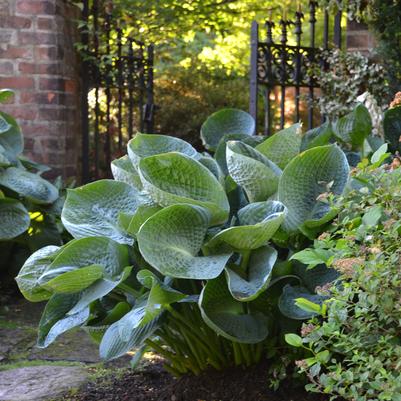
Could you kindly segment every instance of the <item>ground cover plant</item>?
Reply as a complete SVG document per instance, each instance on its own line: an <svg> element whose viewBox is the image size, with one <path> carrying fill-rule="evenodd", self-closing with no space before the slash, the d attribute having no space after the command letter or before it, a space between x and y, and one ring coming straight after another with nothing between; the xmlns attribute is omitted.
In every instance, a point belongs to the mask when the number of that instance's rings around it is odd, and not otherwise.
<svg viewBox="0 0 401 401"><path fill-rule="evenodd" d="M100 180L69 191L62 213L62 222L75 239L61 247L46 247L33 254L24 265L17 279L21 292L30 301L48 301L39 326L38 346L47 347L60 334L79 325L100 343L100 355L105 359L116 358L135 348L134 365L146 349L152 348L166 358L166 369L178 376L190 372L197 374L209 367L220 369L235 365L250 365L265 357L279 356L284 334L299 327L302 321L314 314L295 305L295 299L302 297L313 303L322 303L325 297L315 292L315 288L335 279L338 273L329 267L307 270L305 265L289 261L292 254L308 245L336 215L327 200L333 194L342 195L348 181L349 166L346 153L334 141L341 142L348 153L363 153L370 132L369 113L361 106L333 126L328 124L303 134L299 123L285 129L268 138L253 136L255 124L251 116L241 110L225 109L211 115L202 126L201 137L208 152L200 153L182 139L159 135L137 134L128 145L128 155L112 162L113 180Z"/></svg>
<svg viewBox="0 0 401 401"><path fill-rule="evenodd" d="M46 245L50 244L61 245L63 230L60 219L62 200L59 195L59 189L60 183L54 185L40 176L42 172L49 170L46 166L35 163L29 160L22 155L24 147L22 133L17 123L12 116L0 111L0 250L2 257L0 261L0 277L5 278L6 274L15 276L27 257L33 252ZM0 90L0 103L5 101L14 94L9 90Z"/></svg>
<svg viewBox="0 0 401 401"><path fill-rule="evenodd" d="M338 207L343 210L328 231L321 235L312 247L292 256L312 266L314 255L326 255L326 265L332 267L341 274L341 282L321 290L329 297L324 306L314 305L317 315L302 327L302 337L293 334L286 336L289 343L306 350L305 358L296 362L301 371L306 373L310 381L307 387L310 391L330 394L332 400L339 396L356 401L379 400L401 401L401 351L400 336L401 306L400 302L401 282L400 264L401 260L401 174L400 161L397 157L391 162L384 148L372 158L370 165L366 158L352 174L353 188L337 200ZM380 165L387 158L388 164Z"/></svg>

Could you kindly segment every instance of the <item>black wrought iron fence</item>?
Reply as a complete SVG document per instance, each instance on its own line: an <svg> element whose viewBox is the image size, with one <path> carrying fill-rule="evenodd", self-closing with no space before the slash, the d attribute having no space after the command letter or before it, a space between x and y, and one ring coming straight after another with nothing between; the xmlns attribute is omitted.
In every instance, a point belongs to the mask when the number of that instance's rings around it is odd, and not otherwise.
<svg viewBox="0 0 401 401"><path fill-rule="evenodd" d="M153 66L154 52L153 45L147 45L131 36L120 24L118 19L113 14L110 1L100 0L84 0L83 5L82 46L84 58L83 72L82 125L83 130L82 147L82 181L87 182L110 175L110 162L115 158L126 153L126 143L137 131L144 132L152 132L154 119L153 82Z"/></svg>
<svg viewBox="0 0 401 401"><path fill-rule="evenodd" d="M327 11L317 13L317 1L310 1L308 9L305 14L299 9L295 11L292 19L282 16L276 20L270 15L264 26L264 34L262 38L259 25L255 20L252 25L251 36L250 91L250 113L258 122L258 100L262 99L263 121L263 126L262 130L265 135L271 134L274 121L272 95L275 95L275 106L279 105L278 110L278 124L281 129L289 117L295 122L299 121L304 113L308 129L312 128L316 117L313 102L318 85L311 74L308 74L308 64L320 63L322 69L330 67L319 61L320 49L327 49L331 46L341 47L342 37L341 22L342 18L341 11L331 17ZM320 43L317 42L316 28L317 16L322 17L323 33ZM290 32L292 37L292 43L288 42ZM292 102L291 111L289 106Z"/></svg>

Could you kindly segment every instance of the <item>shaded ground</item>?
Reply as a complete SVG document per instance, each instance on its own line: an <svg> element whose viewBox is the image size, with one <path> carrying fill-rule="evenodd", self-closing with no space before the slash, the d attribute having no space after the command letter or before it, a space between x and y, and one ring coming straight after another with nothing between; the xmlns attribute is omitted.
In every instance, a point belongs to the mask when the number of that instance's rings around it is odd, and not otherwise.
<svg viewBox="0 0 401 401"><path fill-rule="evenodd" d="M73 331L62 336L50 347L43 350L35 347L36 337L36 330L44 305L29 303L23 300L9 302L7 306L0 306L0 401L120 401L327 401L329 397L307 394L302 387L294 387L293 383L284 383L278 392L269 391L267 387L268 380L266 366L258 366L244 370L240 369L233 369L222 372L209 372L198 377L186 377L176 380L163 370L161 359L156 357L143 363L136 372L129 369L129 357L124 357L110 364L103 364L98 357L98 349L82 331Z"/></svg>
<svg viewBox="0 0 401 401"><path fill-rule="evenodd" d="M266 375L267 366L258 366L246 369L233 369L222 372L213 371L197 377L190 376L179 379L174 379L162 369L162 363L158 362L150 365L141 372L127 372L119 377L109 377L109 382L105 383L103 378L90 383L74 396L65 397L62 401L93 401L97 400L108 401L328 401L327 397L305 393L302 386L296 387L291 383L283 383L281 387L277 392L269 391L267 387L268 379Z"/></svg>

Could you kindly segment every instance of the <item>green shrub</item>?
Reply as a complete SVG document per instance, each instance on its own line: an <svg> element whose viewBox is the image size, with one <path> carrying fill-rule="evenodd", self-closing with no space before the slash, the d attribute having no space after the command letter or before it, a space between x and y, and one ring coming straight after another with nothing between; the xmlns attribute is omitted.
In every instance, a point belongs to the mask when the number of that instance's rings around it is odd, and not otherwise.
<svg viewBox="0 0 401 401"><path fill-rule="evenodd" d="M302 338L295 335L287 335L287 341L295 346L305 348L309 353L308 358L296 362L301 371L306 373L311 383L306 386L310 391L331 394L331 399L341 396L348 400L360 401L381 400L401 401L401 343L400 339L401 321L401 173L400 162L395 158L391 165L378 166L389 154L375 155L370 166L365 159L352 176L353 188L337 201L337 205L342 211L330 229L319 237L312 248L293 256L306 262L305 256L323 253L329 255L327 264L341 273L341 279L335 287L319 289L330 298L318 312L320 316L312 318L302 329Z"/></svg>
<svg viewBox="0 0 401 401"><path fill-rule="evenodd" d="M48 244L61 245L63 230L60 219L62 200L59 196L60 181L56 186L41 177L41 173L49 169L45 166L35 163L22 156L23 148L23 137L16 121L8 114L0 112L0 252L2 256L0 262L0 277L5 281L7 276L14 276L31 253ZM8 90L0 90L0 102L7 100L13 93Z"/></svg>
<svg viewBox="0 0 401 401"><path fill-rule="evenodd" d="M16 279L22 292L31 302L48 300L39 327L38 346L47 347L59 334L79 325L100 343L100 355L105 359L116 358L136 348L135 362L146 348L153 348L167 359L166 368L178 375L191 371L196 374L210 366L219 369L234 365L248 365L258 362L262 356L277 356L283 345L283 333L299 326L301 321L313 315L294 305L294 299L302 296L320 304L325 299L313 291L316 285L323 285L334 278L332 269L323 268L310 274L303 265L291 263L288 258L315 237L336 214L325 199L331 193L340 195L347 184L349 168L345 154L336 144L330 144L331 136L318 131L302 135L298 123L267 139L253 136L255 124L251 116L241 110L225 109L211 115L201 127L201 137L205 146L214 156L198 153L189 143L177 138L160 135L137 134L128 144L128 155L111 162L115 180L102 180L68 191L62 214L62 222L75 239L63 247L45 247L30 257ZM358 124L349 124L354 139L366 134L364 128L357 134Z"/></svg>

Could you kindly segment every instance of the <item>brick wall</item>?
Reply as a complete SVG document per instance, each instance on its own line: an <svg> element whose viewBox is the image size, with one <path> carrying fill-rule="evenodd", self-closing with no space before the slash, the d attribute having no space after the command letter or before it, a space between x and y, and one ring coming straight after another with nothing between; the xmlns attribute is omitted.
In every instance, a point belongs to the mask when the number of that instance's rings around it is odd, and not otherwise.
<svg viewBox="0 0 401 401"><path fill-rule="evenodd" d="M74 47L74 42L78 40L77 30L73 20L78 17L78 9L68 4L66 0L0 0L0 88L12 88L16 93L13 100L3 108L18 119L25 137L25 154L33 160L47 164L53 168L52 175L74 176L78 173L80 134L79 62Z"/></svg>
<svg viewBox="0 0 401 401"><path fill-rule="evenodd" d="M353 21L348 21L347 28L346 42L348 51L359 51L364 54L368 53L374 48L375 44L375 40L372 34L368 30L367 25Z"/></svg>

